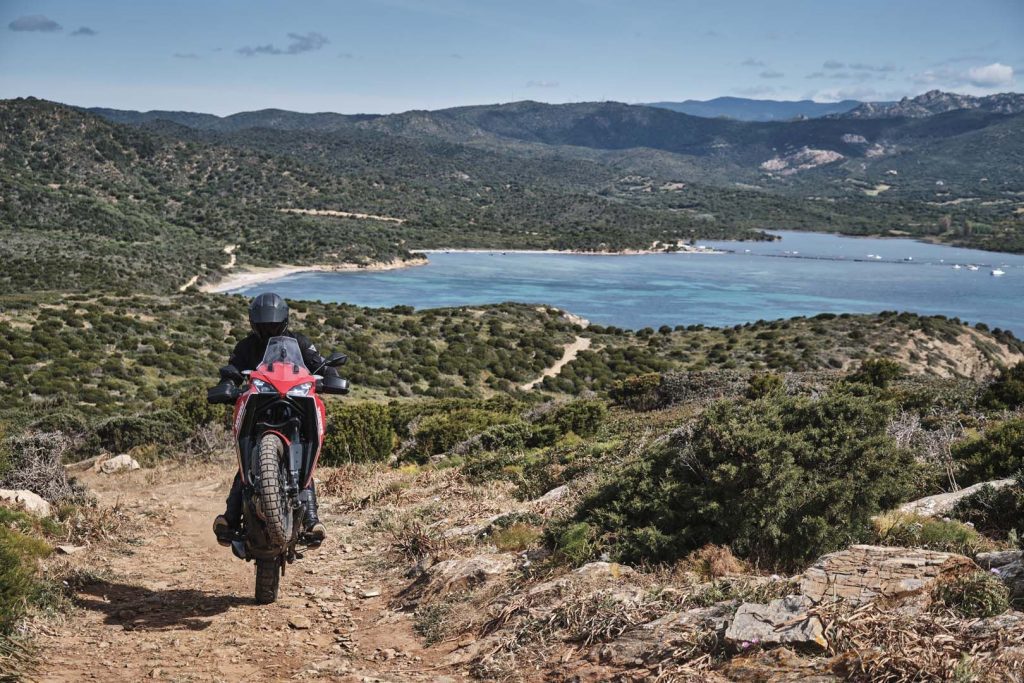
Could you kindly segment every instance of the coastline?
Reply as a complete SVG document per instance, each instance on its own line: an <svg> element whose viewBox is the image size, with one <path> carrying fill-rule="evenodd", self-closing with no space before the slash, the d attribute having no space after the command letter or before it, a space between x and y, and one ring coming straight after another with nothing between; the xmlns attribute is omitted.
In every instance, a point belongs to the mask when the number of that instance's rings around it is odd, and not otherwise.
<svg viewBox="0 0 1024 683"><path fill-rule="evenodd" d="M617 251L593 251L566 249L562 250L552 249L511 249L489 248L434 248L430 249L416 249L415 253L429 254L450 253L508 254L540 254L594 256L627 256L665 254L725 254L729 251L706 248L702 249L690 248L679 248L675 250L655 249L628 249Z"/></svg>
<svg viewBox="0 0 1024 683"><path fill-rule="evenodd" d="M269 267L252 267L230 273L217 282L203 284L198 289L205 293L223 293L273 281L304 272L341 272L386 271L426 265L428 262L426 258L413 258L404 261L376 262L363 265L351 263L340 264L284 265Z"/></svg>

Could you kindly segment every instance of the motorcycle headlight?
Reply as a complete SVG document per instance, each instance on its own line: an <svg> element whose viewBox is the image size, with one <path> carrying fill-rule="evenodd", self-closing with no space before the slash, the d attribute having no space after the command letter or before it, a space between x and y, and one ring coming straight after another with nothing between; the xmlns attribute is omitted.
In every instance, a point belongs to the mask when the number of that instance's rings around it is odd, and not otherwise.
<svg viewBox="0 0 1024 683"><path fill-rule="evenodd" d="M252 379L252 384L255 388L257 392L262 393L277 393L277 390L269 383L259 379Z"/></svg>
<svg viewBox="0 0 1024 683"><path fill-rule="evenodd" d="M308 396L313 386L313 382L309 382L297 385L290 389L287 393L288 396L303 397Z"/></svg>

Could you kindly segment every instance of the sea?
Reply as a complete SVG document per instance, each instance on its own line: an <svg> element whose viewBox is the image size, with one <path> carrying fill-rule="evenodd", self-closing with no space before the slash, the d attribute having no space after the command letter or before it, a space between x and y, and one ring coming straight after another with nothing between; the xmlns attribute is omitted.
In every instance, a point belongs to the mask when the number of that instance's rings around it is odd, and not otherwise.
<svg viewBox="0 0 1024 683"><path fill-rule="evenodd" d="M959 318L970 323L980 322L1024 336L1024 256L965 249L894 238L856 238L809 232L771 231L782 239L770 242L700 242L700 246L725 253L670 253L626 255L449 251L429 254L429 265L386 271L300 273L235 291L248 295L273 290L284 297L347 303L369 307L412 306L419 309L516 302L554 306L599 324L633 329L694 324L721 326L823 313L860 313L897 310Z"/></svg>

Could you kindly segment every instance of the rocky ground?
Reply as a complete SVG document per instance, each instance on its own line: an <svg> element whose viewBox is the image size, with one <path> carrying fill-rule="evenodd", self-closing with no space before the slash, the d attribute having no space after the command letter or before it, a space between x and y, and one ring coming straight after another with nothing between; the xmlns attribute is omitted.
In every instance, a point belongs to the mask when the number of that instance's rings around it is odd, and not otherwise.
<svg viewBox="0 0 1024 683"><path fill-rule="evenodd" d="M698 561L671 570L641 571L609 562L594 562L575 569L550 561L525 522L558 513L573 502L574 491L564 486L535 501L517 502L501 484L471 485L454 469L355 467L320 472L324 516L332 535L322 548L289 567L278 603L263 607L252 602L254 569L216 544L209 529L226 496L230 465L187 465L107 473L90 471L78 476L125 523L113 540L65 550L51 568L70 573L74 599L63 617L34 621L41 658L33 677L41 681L118 680L218 681L233 680L448 681L470 677L511 680L729 680L733 681L860 680L1021 680L1024 675L1024 615L1014 611L987 619L965 619L930 605L937 584L979 569L974 558L927 551L859 546L824 557L802 575L788 577L745 572L730 555L710 551ZM1019 553L1003 552L977 558L978 563L1024 591L1024 574Z"/></svg>

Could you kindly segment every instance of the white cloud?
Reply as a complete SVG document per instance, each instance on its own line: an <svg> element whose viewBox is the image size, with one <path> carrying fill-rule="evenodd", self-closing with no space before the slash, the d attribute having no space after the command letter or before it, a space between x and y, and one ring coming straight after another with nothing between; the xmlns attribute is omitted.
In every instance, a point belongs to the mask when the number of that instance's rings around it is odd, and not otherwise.
<svg viewBox="0 0 1024 683"><path fill-rule="evenodd" d="M741 64L742 66L755 67L765 67L766 63L762 60L753 58L746 58Z"/></svg>
<svg viewBox="0 0 1024 683"><path fill-rule="evenodd" d="M775 79L784 77L785 74L781 72L773 70L767 70L760 73L759 77L763 79Z"/></svg>
<svg viewBox="0 0 1024 683"><path fill-rule="evenodd" d="M89 27L85 26L81 26L70 34L72 36L93 36L97 35L97 31Z"/></svg>
<svg viewBox="0 0 1024 683"><path fill-rule="evenodd" d="M526 88L555 88L559 87L559 83L557 81L539 80L531 80L526 83Z"/></svg>
<svg viewBox="0 0 1024 683"><path fill-rule="evenodd" d="M970 83L978 87L989 87L1007 85L1011 84L1014 79L1014 71L1013 67L996 62L985 66L970 68L966 74Z"/></svg>
<svg viewBox="0 0 1024 683"><path fill-rule="evenodd" d="M912 79L914 83L931 87L944 88L974 88L982 91L1002 87L1011 86L1014 82L1015 73L1013 67L996 62L991 64L970 68L965 71L947 68L930 69L914 75Z"/></svg>

